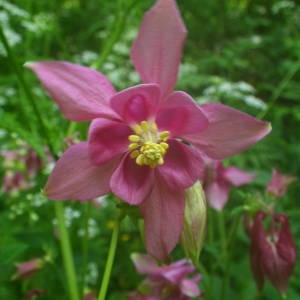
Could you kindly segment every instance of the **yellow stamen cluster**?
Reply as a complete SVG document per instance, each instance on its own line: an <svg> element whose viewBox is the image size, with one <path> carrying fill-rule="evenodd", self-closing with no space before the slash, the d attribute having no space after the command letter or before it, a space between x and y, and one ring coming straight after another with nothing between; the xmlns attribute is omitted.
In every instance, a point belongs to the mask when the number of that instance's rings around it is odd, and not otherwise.
<svg viewBox="0 0 300 300"><path fill-rule="evenodd" d="M162 165L164 162L164 156L169 146L167 142L169 135L169 131L158 132L158 129L156 123L152 121L143 121L139 124L132 125L132 129L135 134L129 136L128 139L131 143L129 144L128 149L132 151L130 154L131 158L135 159L136 163L141 166L144 165L154 168L158 165Z"/></svg>

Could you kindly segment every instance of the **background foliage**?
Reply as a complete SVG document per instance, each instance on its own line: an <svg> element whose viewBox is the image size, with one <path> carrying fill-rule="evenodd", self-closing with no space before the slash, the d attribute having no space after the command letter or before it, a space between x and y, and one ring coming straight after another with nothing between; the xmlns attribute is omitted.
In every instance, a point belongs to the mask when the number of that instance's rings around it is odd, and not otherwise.
<svg viewBox="0 0 300 300"><path fill-rule="evenodd" d="M299 131L300 117L300 5L297 1L265 0L177 0L189 33L177 88L188 91L199 103L215 101L235 107L272 123L272 134L246 152L230 159L227 163L257 173L255 181L241 189L232 191L230 200L221 216L209 208L207 237L201 257L203 279L201 287L205 294L205 299L281 299L280 294L267 283L262 293L258 293L251 275L248 259L249 240L243 230L241 213L243 205L264 190L274 167L299 177L300 171L299 159L300 155ZM25 61L46 60L66 60L96 68L106 75L118 90L140 82L129 60L129 49L144 13L154 1L57 0L47 1L20 0L8 1L0 0L0 24L14 52L16 65L31 89L30 94L37 99L42 118L46 125L55 153L59 155L67 145L64 140L68 135L84 141L88 123L69 124L41 88L36 79L29 71L21 69ZM41 132L40 122L27 100L26 93L3 46L0 43L0 135L1 153L14 149L20 149L24 141L37 151L43 160L45 166L34 179L32 187L13 193L6 193L3 183L0 199L0 299L21 299L32 287L46 290L46 294L37 299L67 299L59 246L55 232L56 221L53 211L53 204L45 199L40 192L48 175L51 164L45 151L46 142ZM80 284L89 290L98 290L105 262L115 212L113 201L107 198L98 208L90 204L68 202L65 206L65 214L68 221ZM128 219L123 222L108 299L125 299L127 294L136 288L142 277L137 274L130 259L130 252L144 252L137 227ZM288 213L298 250L300 246L299 198L300 186L298 181L291 186L287 195L278 201L278 210ZM14 264L34 257L46 257L47 263L38 274L26 281L10 280L15 271ZM287 299L297 299L300 295L300 267L297 263L287 295ZM2 156L0 174L2 179L9 168L14 171L22 169L21 165L7 166ZM174 253L174 258L182 256L182 251L179 246ZM89 232L89 243L83 237L85 229Z"/></svg>

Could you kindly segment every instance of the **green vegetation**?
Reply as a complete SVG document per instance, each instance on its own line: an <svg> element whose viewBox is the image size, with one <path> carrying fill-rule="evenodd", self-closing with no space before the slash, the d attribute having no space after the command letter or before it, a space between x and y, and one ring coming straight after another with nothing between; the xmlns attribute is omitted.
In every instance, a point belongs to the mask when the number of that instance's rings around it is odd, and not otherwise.
<svg viewBox="0 0 300 300"><path fill-rule="evenodd" d="M68 299L68 289L58 237L59 220L55 214L54 203L46 199L41 191L53 165L54 158L59 157L71 141L86 139L88 123L69 123L62 115L52 100L47 96L34 75L23 67L24 62L44 60L65 60L94 68L105 74L118 90L137 84L139 79L133 68L129 58L129 50L145 11L152 5L154 1L120 0L111 1L99 0L38 0L0 0L0 119L1 169L2 185L0 195L0 299L18 300L33 289L43 290L37 299L60 300ZM300 133L300 2L289 0L178 0L177 2L188 30L188 35L177 87L188 92L200 103L219 102L236 108L272 124L272 133L250 149L225 161L225 165L232 165L257 174L254 181L240 188L232 189L229 202L220 214L209 207L206 239L200 257L201 289L208 300L238 299L245 300L274 300L282 298L275 288L266 283L262 292L257 291L250 269L248 252L250 241L243 228L243 211L245 206L264 193L274 168L300 178ZM72 247L79 294L94 291L98 294L106 262L111 236L117 217L113 196L107 196L97 203L63 202L64 215ZM122 220L115 260L107 296L109 300L125 299L128 294L137 288L143 277L137 273L130 257L131 252L145 253L138 226L128 217L139 213L133 208L128 208L128 215ZM296 246L300 250L300 208L299 204L300 186L299 180L293 183L284 197L276 200L276 210L288 214ZM16 264L35 257L43 258L44 265L33 277L24 280L12 280ZM297 263L287 291L287 299L296 300L300 295L300 265ZM38 155L34 161L38 165L32 175L25 157L31 153L31 147ZM6 175L23 174L26 182L15 179L16 188L7 186ZM175 259L183 258L183 250L179 245L171 256ZM6 155L10 151L17 151L17 159L12 161Z"/></svg>

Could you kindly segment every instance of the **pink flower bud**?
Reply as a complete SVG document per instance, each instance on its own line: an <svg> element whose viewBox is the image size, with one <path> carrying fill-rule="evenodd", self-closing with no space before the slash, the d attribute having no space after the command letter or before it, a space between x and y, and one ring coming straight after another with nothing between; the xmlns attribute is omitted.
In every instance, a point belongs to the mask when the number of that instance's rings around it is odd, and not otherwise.
<svg viewBox="0 0 300 300"><path fill-rule="evenodd" d="M251 237L250 258L252 270L257 286L260 290L263 286L265 279L269 281L273 286L279 290L281 294L284 294L288 285L288 278L292 275L294 266L296 261L296 251L295 244L293 240L289 225L288 218L285 214L274 214L272 217L269 230L265 231L263 222L266 216L264 212L260 211L256 214L251 233Z"/></svg>
<svg viewBox="0 0 300 300"><path fill-rule="evenodd" d="M32 277L36 272L42 268L44 263L42 259L40 258L35 258L19 264L16 264L16 268L17 268L16 272L13 276L12 278L13 280L18 279L26 279Z"/></svg>
<svg viewBox="0 0 300 300"><path fill-rule="evenodd" d="M273 169L272 173L272 177L266 188L267 193L276 198L279 198L283 196L286 192L288 187L292 182L296 180L296 177L293 176L288 174L288 175L283 174L278 171L279 170Z"/></svg>

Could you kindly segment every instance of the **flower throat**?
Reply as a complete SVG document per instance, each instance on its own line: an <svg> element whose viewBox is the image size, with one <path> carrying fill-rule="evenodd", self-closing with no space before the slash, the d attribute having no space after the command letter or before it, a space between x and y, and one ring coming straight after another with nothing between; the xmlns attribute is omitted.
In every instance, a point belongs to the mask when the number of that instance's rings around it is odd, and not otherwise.
<svg viewBox="0 0 300 300"><path fill-rule="evenodd" d="M132 151L130 154L131 158L135 159L136 163L141 166L145 165L154 168L158 165L162 165L164 162L164 156L169 146L167 142L170 132L166 131L158 132L158 129L156 123L152 121L143 121L139 124L132 125L132 129L135 134L129 136L128 139L131 143L129 144L128 149Z"/></svg>

